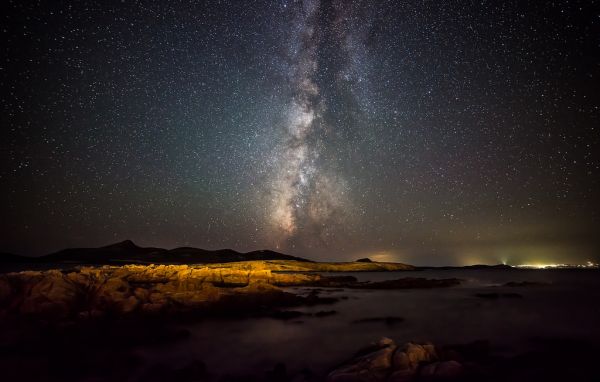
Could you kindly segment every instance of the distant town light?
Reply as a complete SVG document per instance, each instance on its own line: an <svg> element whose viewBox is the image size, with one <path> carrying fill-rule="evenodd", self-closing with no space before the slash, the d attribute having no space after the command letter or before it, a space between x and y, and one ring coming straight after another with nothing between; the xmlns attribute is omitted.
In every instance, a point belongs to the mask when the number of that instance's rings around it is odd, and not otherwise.
<svg viewBox="0 0 600 382"><path fill-rule="evenodd" d="M514 265L514 267L528 269L542 269L565 268L600 268L600 264L589 261L584 264L526 264Z"/></svg>

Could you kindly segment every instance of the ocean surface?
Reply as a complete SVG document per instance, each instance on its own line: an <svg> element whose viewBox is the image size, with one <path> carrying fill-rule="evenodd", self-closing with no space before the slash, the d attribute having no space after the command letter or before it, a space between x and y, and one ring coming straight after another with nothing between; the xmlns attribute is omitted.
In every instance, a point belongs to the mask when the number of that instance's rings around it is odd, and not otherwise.
<svg viewBox="0 0 600 382"><path fill-rule="evenodd" d="M390 337L400 344L410 341L424 342L429 341L438 345L467 343L479 340L489 340L494 354L510 356L520 354L539 345L540 340L564 340L600 343L600 270L497 270L453 269L409 272L346 273L362 281L380 281L405 277L456 278L465 280L459 287L432 289L388 290L322 289L321 295L341 298L334 304L290 309L310 314L293 319L251 318L235 320L212 319L185 326L192 333L189 338L164 347L138 349L137 353L150 365L164 363L172 367L183 366L195 360L203 360L209 372L241 376L248 370L272 370L275 364L284 363L290 375L307 369L320 376L332 367L349 358L358 350L382 337ZM506 282L543 282L542 286L506 287ZM511 293L513 297L485 298L475 296L484 293ZM293 288L294 292L309 293L313 288ZM319 317L313 314L333 310L335 314Z"/></svg>

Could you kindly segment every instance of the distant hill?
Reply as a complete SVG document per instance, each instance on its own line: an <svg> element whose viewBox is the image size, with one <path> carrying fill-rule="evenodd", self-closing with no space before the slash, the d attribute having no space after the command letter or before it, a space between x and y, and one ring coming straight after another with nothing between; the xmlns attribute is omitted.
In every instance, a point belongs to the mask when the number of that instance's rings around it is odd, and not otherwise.
<svg viewBox="0 0 600 382"><path fill-rule="evenodd" d="M431 269L436 270L441 270L462 269L469 269L486 270L495 269L500 270L517 269L509 265L503 264L490 265L482 264L474 264L476 265L458 266L429 266L417 267L418 269L423 270L427 270Z"/></svg>
<svg viewBox="0 0 600 382"><path fill-rule="evenodd" d="M28 257L26 256L17 255L9 253L0 253L0 264L30 263L35 261L38 259Z"/></svg>
<svg viewBox="0 0 600 382"><path fill-rule="evenodd" d="M255 260L292 260L310 262L309 260L268 250L262 250L243 253L230 249L214 250L214 251L188 247L182 247L169 250L160 248L138 246L129 239L121 242L98 248L69 248L47 255L36 258L15 255L1 254L0 263L21 263L25 262L46 263L98 264L183 264L206 263L217 263Z"/></svg>
<svg viewBox="0 0 600 382"><path fill-rule="evenodd" d="M509 265L503 264L490 265L480 264L477 264L473 265L465 266L462 268L473 269L513 269L513 267Z"/></svg>

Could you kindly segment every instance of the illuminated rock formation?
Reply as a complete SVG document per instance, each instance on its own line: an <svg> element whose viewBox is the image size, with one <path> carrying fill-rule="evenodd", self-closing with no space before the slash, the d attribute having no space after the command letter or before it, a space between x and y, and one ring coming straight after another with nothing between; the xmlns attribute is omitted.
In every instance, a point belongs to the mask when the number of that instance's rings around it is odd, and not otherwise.
<svg viewBox="0 0 600 382"><path fill-rule="evenodd" d="M324 272L358 270L404 270L412 268L403 264L379 263L316 263L280 260L276 261L254 261L198 265L137 265L90 267L80 267L70 270L30 271L0 275L0 311L4 314L18 314L60 319L64 318L91 317L109 314L185 312L215 309L230 309L229 305L248 305L253 301L268 306L320 303L319 297L312 295L305 298L283 291L280 287L293 286L322 286L363 287L377 288L375 284L358 283L354 277L325 277L315 272Z"/></svg>

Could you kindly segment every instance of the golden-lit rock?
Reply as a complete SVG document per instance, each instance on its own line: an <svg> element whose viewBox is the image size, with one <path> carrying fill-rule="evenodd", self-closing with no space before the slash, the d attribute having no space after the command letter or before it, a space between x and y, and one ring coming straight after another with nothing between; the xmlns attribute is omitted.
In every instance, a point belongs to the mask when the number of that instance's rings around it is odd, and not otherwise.
<svg viewBox="0 0 600 382"><path fill-rule="evenodd" d="M138 307L139 303L139 300L134 296L132 295L120 301L119 302L118 307L120 312L124 313L128 313L132 312Z"/></svg>
<svg viewBox="0 0 600 382"><path fill-rule="evenodd" d="M24 287L23 291L26 297L23 302L19 307L19 313L26 314L43 314L52 317L63 318L69 315L72 306L76 305L76 300L78 296L78 290L77 285L64 276L60 271L55 270L51 270L40 274L36 274L30 279L31 274L25 274L21 281ZM29 284L28 281L34 281Z"/></svg>
<svg viewBox="0 0 600 382"><path fill-rule="evenodd" d="M287 301L294 296L283 292L279 287L305 285L319 285L328 286L328 279L315 272L394 270L406 270L412 267L402 264L380 263L317 263L281 260L273 261L252 261L217 264L193 265L134 265L93 267L85 266L66 272L58 270L18 272L0 276L0 310L4 313L15 313L59 317L76 317L93 316L90 312L113 312L124 313L169 311L180 309L189 310L195 307L206 307L217 302L227 302L233 304L234 300L250 296L265 295L259 298L251 297L268 306L268 300Z"/></svg>
<svg viewBox="0 0 600 382"><path fill-rule="evenodd" d="M422 362L430 362L437 359L435 348L432 344L417 344L409 342L401 348L397 350L393 357L393 363L395 368L401 370L405 369L416 370Z"/></svg>

